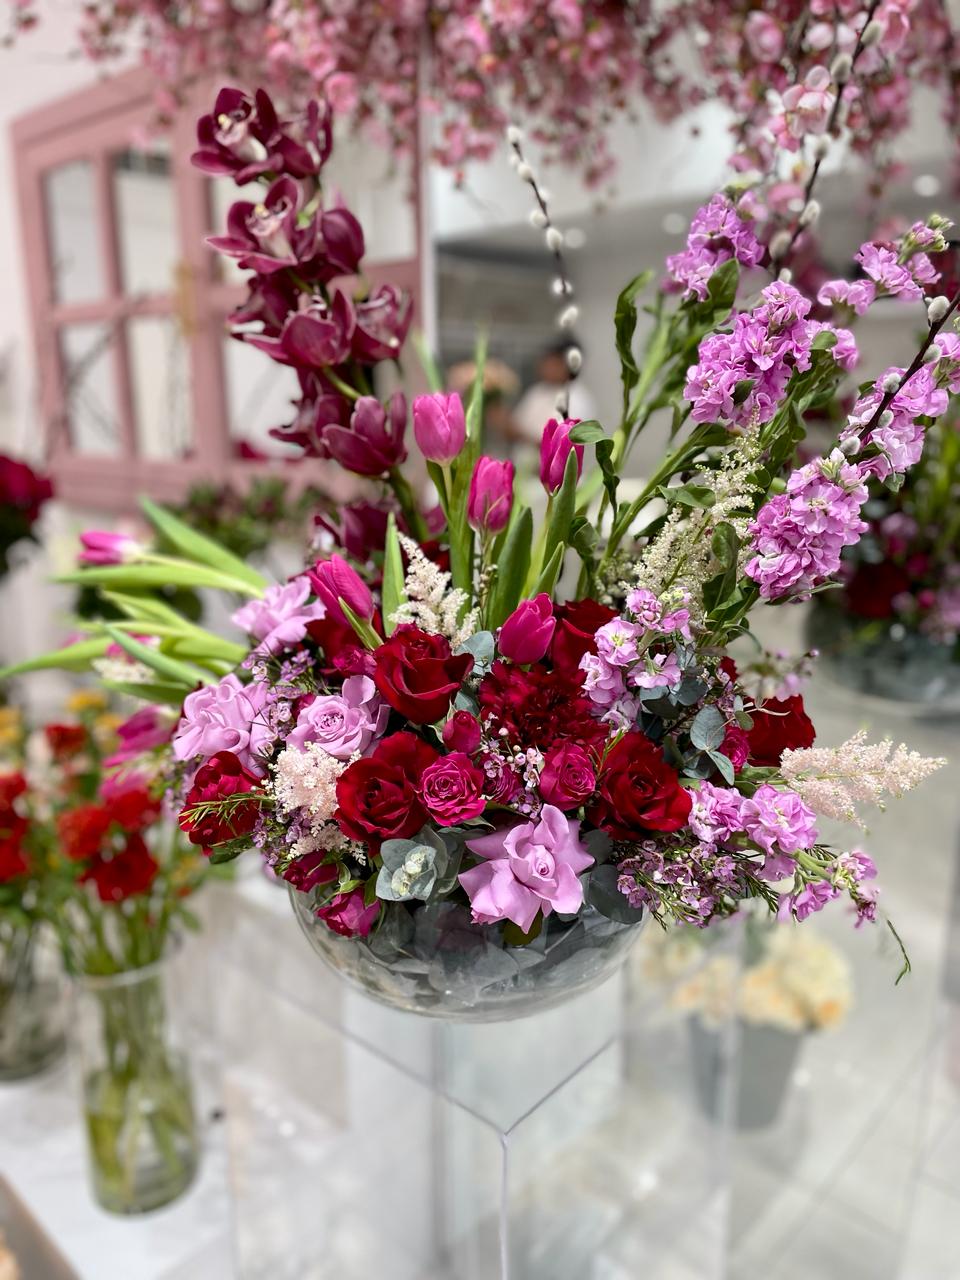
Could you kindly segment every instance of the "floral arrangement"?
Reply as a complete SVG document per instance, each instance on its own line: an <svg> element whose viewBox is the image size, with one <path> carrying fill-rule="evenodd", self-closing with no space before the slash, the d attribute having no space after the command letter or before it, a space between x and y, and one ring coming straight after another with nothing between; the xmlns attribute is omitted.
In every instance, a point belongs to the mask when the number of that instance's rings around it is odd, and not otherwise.
<svg viewBox="0 0 960 1280"><path fill-rule="evenodd" d="M551 154L582 166L589 181L601 181L613 167L603 134L610 119L645 102L661 122L689 113L706 101L721 101L733 110L735 140L743 164L767 172L777 143L795 154L808 134L823 136L834 97L839 95L855 147L871 155L878 188L890 174L889 146L908 125L916 85L935 85L950 127L957 125L957 45L948 10L936 0L884 0L745 5L685 0L659 7L642 0L497 0L489 4L392 0L376 5L327 0L301 5L281 1L239 9L227 0L186 8L104 0L83 10L79 37L86 55L100 62L135 48L163 85L160 110L169 117L192 80L212 73L276 85L291 106L324 95L349 119L395 151L412 151L421 113L436 120L434 152L438 161L459 171L469 159L490 157L509 118L526 118ZM43 7L35 0L16 0L11 9L14 31L35 26ZM848 83L849 63L862 54L859 83ZM236 130L236 121L217 126L225 135Z"/></svg>
<svg viewBox="0 0 960 1280"><path fill-rule="evenodd" d="M35 539L34 527L44 504L54 495L50 480L38 474L25 462L0 453L0 578L4 577L11 568L9 554L14 546L26 539Z"/></svg>
<svg viewBox="0 0 960 1280"><path fill-rule="evenodd" d="M794 1034L836 1028L846 1019L854 997L849 963L836 947L810 929L799 930L785 926L774 926L755 939L753 954L739 971L735 959L728 955L713 955L671 993L671 1001L676 1008L693 1013L707 1026L720 1027L734 1014L749 1025L771 1027Z"/></svg>
<svg viewBox="0 0 960 1280"><path fill-rule="evenodd" d="M280 121L267 97L224 90L199 127L198 164L264 182L264 200L233 205L227 235L212 242L251 273L251 301L234 320L235 335L298 370L304 398L285 437L371 482L372 493L329 524L330 551L289 581L270 584L230 552L148 503L148 515L181 554L158 559L137 546L109 548L68 579L96 586L126 613L83 644L34 663L95 661L113 644L148 678L122 687L178 709L168 762L184 833L217 861L257 846L325 930L398 961L425 937L478 930L488 951L545 948L574 930L630 928L645 916L707 926L755 898L779 915L802 920L843 894L861 921L876 919L875 867L861 851L830 848L818 821L906 791L942 764L889 744L819 748L800 693L740 671L730 652L756 605L800 601L825 587L863 531L869 480L896 485L921 454L925 432L960 388L960 337L947 327L960 299L939 294L931 253L943 250L948 223L935 215L892 245L867 242L856 255L865 278L827 282L819 293L835 318L819 321L784 265L813 205L764 243L765 192L740 184L718 194L695 216L685 251L667 262L668 284L650 305L653 321L644 353L635 350L638 298L651 276L637 276L616 301L624 412L615 431L566 417L564 393L543 432L539 468L547 509L539 525L513 489L513 464L478 454L484 352L468 399L436 389L412 403L412 431L439 498L428 510L406 476L408 404L398 391L385 404L372 392L374 365L398 360L411 318L408 298L335 282L358 272L363 235L347 210L323 206L322 168L330 149L329 115L315 104L301 121ZM850 318L890 298L913 307L925 330L913 359L864 383L834 449L795 468L806 415L830 400L859 358ZM248 642L227 642L137 597L159 572L168 582L216 586L248 597L233 618ZM651 415L664 405L673 411L673 447L633 502L621 500L618 474ZM507 137L556 268L561 329L578 318L558 232L516 128ZM567 355L572 377L582 361L575 346Z"/></svg>

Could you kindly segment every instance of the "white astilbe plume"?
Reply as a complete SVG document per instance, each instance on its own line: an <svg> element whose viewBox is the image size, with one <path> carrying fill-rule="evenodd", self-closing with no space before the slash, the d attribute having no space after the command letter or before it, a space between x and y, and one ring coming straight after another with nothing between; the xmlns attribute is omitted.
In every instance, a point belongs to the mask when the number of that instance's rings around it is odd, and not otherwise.
<svg viewBox="0 0 960 1280"><path fill-rule="evenodd" d="M461 589L450 589L451 577L426 557L416 542L400 533L400 541L408 557L408 567L405 580L406 601L395 610L388 620L391 624L413 623L429 634L438 634L446 637L454 649L464 644L477 630L479 615L475 608L460 619L460 615L468 600L466 593Z"/></svg>
<svg viewBox="0 0 960 1280"><path fill-rule="evenodd" d="M282 751L273 767L274 775L267 789L272 790L278 808L285 814L304 809L309 814L316 827L331 818L337 806L336 781L348 765L332 756L316 742L308 742L302 751L290 746Z"/></svg>
<svg viewBox="0 0 960 1280"><path fill-rule="evenodd" d="M927 758L901 744L894 749L890 738L874 744L867 743L865 731L860 731L838 748L789 749L783 752L780 769L785 780L815 812L823 816L865 825L857 810L857 803L871 804L883 809L885 796L899 797L916 786L946 763L943 758Z"/></svg>

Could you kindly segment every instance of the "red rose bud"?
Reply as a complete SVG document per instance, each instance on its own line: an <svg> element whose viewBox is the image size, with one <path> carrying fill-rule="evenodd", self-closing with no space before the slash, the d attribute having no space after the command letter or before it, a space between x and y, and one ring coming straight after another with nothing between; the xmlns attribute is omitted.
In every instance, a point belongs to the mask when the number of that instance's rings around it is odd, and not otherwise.
<svg viewBox="0 0 960 1280"><path fill-rule="evenodd" d="M318 562L308 574L316 595L326 608L328 617L347 624L347 620L338 602L342 598L356 616L369 622L374 616L374 603L370 591L357 572L339 555L333 554L328 561Z"/></svg>
<svg viewBox="0 0 960 1280"><path fill-rule="evenodd" d="M479 747L481 740L481 727L477 719L468 712L461 710L455 712L445 724L442 735L444 744L452 751L461 752L471 756Z"/></svg>
<svg viewBox="0 0 960 1280"><path fill-rule="evenodd" d="M129 835L123 849L106 857L98 854L80 879L84 882L92 882L101 901L115 903L148 892L160 868L140 835Z"/></svg>
<svg viewBox="0 0 960 1280"><path fill-rule="evenodd" d="M543 430L540 453L540 479L547 493L551 495L556 493L562 485L568 457L572 449L576 451L578 481L582 471L582 463L584 451L584 445L574 445L569 438L572 430L578 423L580 419L566 419L562 421L550 419Z"/></svg>
<svg viewBox="0 0 960 1280"><path fill-rule="evenodd" d="M471 480L468 498L467 519L472 529L487 534L501 533L509 521L513 499L514 468L513 463L481 455L477 462Z"/></svg>
<svg viewBox="0 0 960 1280"><path fill-rule="evenodd" d="M201 805L215 805L236 795L254 792L258 786L257 780L246 772L237 756L228 750L216 754L198 769L179 818L179 825L192 843L207 849L248 834L255 826L259 812L259 799L253 795L248 802L231 802L220 811L213 809L197 814L191 812Z"/></svg>
<svg viewBox="0 0 960 1280"><path fill-rule="evenodd" d="M596 788L596 777L590 757L583 748L574 743L562 742L548 751L540 778L539 791L545 802L565 811L577 808L587 800Z"/></svg>
<svg viewBox="0 0 960 1280"><path fill-rule="evenodd" d="M317 918L323 920L331 930L345 937L366 937L370 932L380 911L380 903L376 900L368 906L364 906L364 890L358 887L347 894L338 894L328 903L318 909L315 913Z"/></svg>
<svg viewBox="0 0 960 1280"><path fill-rule="evenodd" d="M453 654L445 637L427 634L412 624L403 624L374 652L376 667L373 678L381 695L389 705L414 724L434 723L444 718L463 681L473 668L474 658L470 653Z"/></svg>
<svg viewBox="0 0 960 1280"><path fill-rule="evenodd" d="M541 593L535 599L522 601L500 629L497 643L501 655L520 665L528 665L536 662L545 656L550 646L556 626L551 599L546 593Z"/></svg>
<svg viewBox="0 0 960 1280"><path fill-rule="evenodd" d="M324 850L319 851L301 856L290 862L280 874L282 879L300 891L305 893L320 885L326 884L338 878L339 872L336 862L326 862L327 855Z"/></svg>
<svg viewBox="0 0 960 1280"><path fill-rule="evenodd" d="M786 699L768 699L751 712L753 726L748 733L750 761L757 766L776 767L785 749L804 749L812 746L815 739L815 727L805 711L802 696L795 695Z"/></svg>
<svg viewBox="0 0 960 1280"><path fill-rule="evenodd" d="M424 805L433 820L444 827L481 816L486 804L484 793L485 774L471 762L468 756L459 751L440 758L425 769L421 777L419 792Z"/></svg>
<svg viewBox="0 0 960 1280"><path fill-rule="evenodd" d="M448 464L458 455L464 444L466 436L464 409L459 395L455 392L450 394L438 393L416 397L413 404L413 420L414 432L419 448L426 459L439 464Z"/></svg>

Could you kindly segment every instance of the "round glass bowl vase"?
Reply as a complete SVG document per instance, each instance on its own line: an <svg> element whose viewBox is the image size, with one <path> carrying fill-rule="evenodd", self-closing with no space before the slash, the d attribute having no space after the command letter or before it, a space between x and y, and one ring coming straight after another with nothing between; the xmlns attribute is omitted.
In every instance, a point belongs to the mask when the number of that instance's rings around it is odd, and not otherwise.
<svg viewBox="0 0 960 1280"><path fill-rule="evenodd" d="M553 1007L598 985L617 971L636 939L645 920L630 924L614 922L586 905L574 919L548 915L538 937L522 947L504 944L500 927L473 924L468 907L449 901L413 909L391 907L380 926L365 938L341 936L315 916L312 896L291 888L290 898L298 922L318 955L350 985L382 1004L422 1015L456 1021L489 1022L514 1019Z"/></svg>

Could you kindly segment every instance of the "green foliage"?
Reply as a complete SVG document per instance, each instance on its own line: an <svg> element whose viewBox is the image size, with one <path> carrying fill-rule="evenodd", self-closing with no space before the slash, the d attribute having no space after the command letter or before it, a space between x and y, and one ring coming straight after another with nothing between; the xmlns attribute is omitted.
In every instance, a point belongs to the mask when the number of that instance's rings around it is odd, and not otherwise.
<svg viewBox="0 0 960 1280"><path fill-rule="evenodd" d="M395 612L406 600L404 575L401 551L395 517L391 511L388 518L384 557L382 594L382 613L385 632L389 636L395 628L391 620Z"/></svg>

